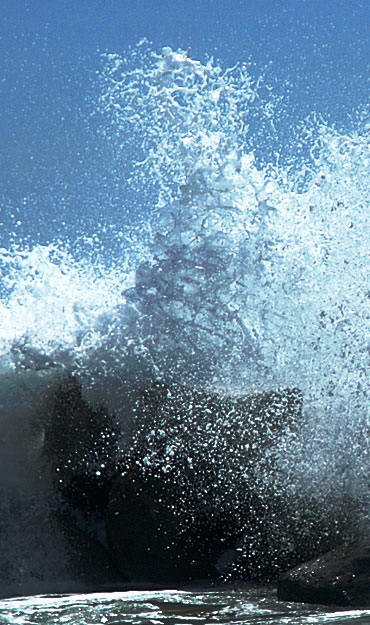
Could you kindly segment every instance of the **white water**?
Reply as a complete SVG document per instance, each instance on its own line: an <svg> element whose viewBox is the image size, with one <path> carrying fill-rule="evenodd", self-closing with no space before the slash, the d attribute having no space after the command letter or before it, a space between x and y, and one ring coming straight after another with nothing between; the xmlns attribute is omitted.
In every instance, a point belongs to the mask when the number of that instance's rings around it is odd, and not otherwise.
<svg viewBox="0 0 370 625"><path fill-rule="evenodd" d="M370 614L368 610L323 609L317 606L305 606L298 604L290 604L276 601L272 590L241 586L235 588L186 590L150 591L102 594L37 597L14 599L0 602L0 622L9 625L52 625L56 623L87 625L98 624L104 625L133 624L143 624L172 625L182 623L189 625L200 623L204 625L218 624L231 625L263 623L265 625L306 625L335 623L341 625L368 625Z"/></svg>
<svg viewBox="0 0 370 625"><path fill-rule="evenodd" d="M83 381L85 396L119 414L123 396L134 387L143 387L153 379L185 382L235 392L293 386L303 391L305 418L298 437L282 439L275 451L280 470L278 476L262 476L287 493L306 491L320 498L346 493L368 502L368 393L370 291L368 287L370 235L368 226L370 143L369 127L345 137L322 123L306 134L311 160L289 166L257 163L250 149L248 121L259 94L243 65L224 71L211 61L203 64L168 48L156 56L142 44L125 59L109 54L100 81L99 113L105 121L104 133L114 137L125 158L131 154L131 187L149 208L117 235L122 247L121 264L99 260L99 231L86 237L84 261L74 261L73 241L45 246L21 246L1 250L0 352L2 429L5 448L12 430L18 439L34 419L36 405L51 377L65 370L74 372ZM13 442L17 467L11 466L4 452L3 482L13 470L15 482L23 481L21 466L26 456L23 446ZM26 471L32 470L39 439L36 431L35 438L26 437L30 458ZM261 107L260 115L274 123L274 99ZM49 488L45 477L45 500Z"/></svg>

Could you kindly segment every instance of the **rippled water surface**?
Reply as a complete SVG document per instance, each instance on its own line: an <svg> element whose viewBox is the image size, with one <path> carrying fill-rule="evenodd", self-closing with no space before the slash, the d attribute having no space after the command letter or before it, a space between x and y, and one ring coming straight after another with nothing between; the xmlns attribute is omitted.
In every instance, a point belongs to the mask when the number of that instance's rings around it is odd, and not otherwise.
<svg viewBox="0 0 370 625"><path fill-rule="evenodd" d="M370 622L370 610L350 610L281 602L276 601L274 589L240 588L214 589L183 591L174 590L160 591L135 591L100 594L57 595L37 596L4 600L0 602L0 625L20 624L25 625L77 625L103 624L108 625L145 624L182 624L186 625L215 623L233 625L241 623L268 625L309 625L327 623L366 625Z"/></svg>

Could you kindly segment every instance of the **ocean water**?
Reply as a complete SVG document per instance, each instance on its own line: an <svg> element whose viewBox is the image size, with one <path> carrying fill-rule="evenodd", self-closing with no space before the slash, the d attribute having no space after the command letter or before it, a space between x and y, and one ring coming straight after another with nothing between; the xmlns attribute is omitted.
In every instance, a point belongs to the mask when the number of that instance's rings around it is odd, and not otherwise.
<svg viewBox="0 0 370 625"><path fill-rule="evenodd" d="M19 238L0 250L0 279L1 525L0 540L4 596L7 588L33 588L66 575L56 528L46 523L51 477L41 463L45 424L40 402L53 381L69 372L77 377L91 405L103 405L120 420L129 447L133 426L122 409L122 398L158 379L233 394L290 387L300 388L304 397L304 418L297 436L282 435L272 451L277 471L269 476L268 463L256 467L256 480L286 496L307 495L328 509L346 495L361 503L360 532L368 535L369 463L368 365L370 360L369 208L370 127L365 114L359 117L357 128L345 133L313 117L298 130L296 140L302 147L293 158L294 146L266 161L257 148L260 126L274 130L279 123L279 100L250 76L248 66L242 63L224 69L211 59L203 62L193 59L190 52L166 47L157 52L144 40L125 55L106 54L97 73L93 117L102 138L114 145L131 199L141 196L125 226L97 229L73 241L70 236L43 245ZM367 612L324 611L320 608L277 603L271 590L248 588L37 597L0 601L0 623L192 623L367 623ZM222 497L244 475L231 446L220 488ZM203 453L219 453L211 432Z"/></svg>
<svg viewBox="0 0 370 625"><path fill-rule="evenodd" d="M21 624L26 625L51 625L55 623L90 625L96 624L115 625L137 624L176 625L183 623L190 625L200 623L204 625L218 624L231 625L260 623L264 625L307 625L333 623L341 625L365 625L369 622L370 614L369 610L351 610L277 602L271 589L259 589L251 588L149 591L104 594L52 596L40 596L6 600L0 602L1 615L0 622L5 625Z"/></svg>

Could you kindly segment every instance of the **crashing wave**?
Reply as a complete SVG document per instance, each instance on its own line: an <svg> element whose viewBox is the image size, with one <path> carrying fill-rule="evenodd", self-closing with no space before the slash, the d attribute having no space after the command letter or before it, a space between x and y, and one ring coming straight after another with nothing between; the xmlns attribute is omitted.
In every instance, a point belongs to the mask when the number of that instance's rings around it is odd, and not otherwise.
<svg viewBox="0 0 370 625"><path fill-rule="evenodd" d="M279 164L258 165L248 146L248 116L258 100L258 91L243 64L223 72L212 60L202 65L187 53L166 48L158 55L139 47L125 59L108 54L100 81L99 110L104 128L124 157L133 158L130 185L145 208L121 237L122 265L98 263L90 250L99 245L99 232L87 237L85 260L74 260L73 243L0 250L1 285L0 366L3 389L11 382L25 385L25 372L30 373L22 397L30 399L29 412L34 412L37 392L27 392L34 384L43 391L62 374L73 375L82 383L84 396L121 420L128 419L130 428L137 418L128 416L142 390L157 382L216 389L218 393L246 393L257 390L299 387L304 396L304 417L295 437L283 436L274 446L275 471L272 476L262 464L254 468L256 479L288 498L304 491L320 497L339 492L368 501L368 389L370 300L367 279L369 268L368 214L370 145L368 128L344 137L323 124L315 130L310 163L295 164L294 174ZM236 476L232 461L222 481L225 492ZM13 409L11 401L1 404L8 424ZM219 446L210 444L207 449L217 455Z"/></svg>

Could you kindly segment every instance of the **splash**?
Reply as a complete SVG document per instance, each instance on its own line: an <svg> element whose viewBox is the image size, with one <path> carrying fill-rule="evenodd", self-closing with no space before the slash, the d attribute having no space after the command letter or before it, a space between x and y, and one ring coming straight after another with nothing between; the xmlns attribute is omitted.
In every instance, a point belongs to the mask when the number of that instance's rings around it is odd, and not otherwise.
<svg viewBox="0 0 370 625"><path fill-rule="evenodd" d="M120 301L120 291L125 280L129 283L130 277L129 272L122 271L119 277L113 271L108 275L102 273L102 269L98 265L93 266L88 262L76 262L67 251L62 250L53 244L49 246L37 246L32 249L24 250L17 248L10 250L1 250L1 265L3 273L2 289L5 295L1 304L1 317L0 342L2 356L5 364L8 357L16 368L40 370L50 367L72 367L81 359L91 343L98 344L103 332L104 319L113 314Z"/></svg>
<svg viewBox="0 0 370 625"><path fill-rule="evenodd" d="M294 177L276 164L259 169L248 147L248 115L259 93L244 65L223 71L211 61L204 65L166 47L160 55L143 56L148 66L126 71L128 62L115 55L108 56L101 104L121 138L142 137L141 145L146 157L133 166L133 181L139 186L146 179L157 192L149 217L152 230L151 261L138 266L134 298L149 321L148 330L161 353L175 351L184 347L180 365L186 369L194 351L206 354L203 363L196 359L195 377L204 375L228 386L232 378L237 389L255 385L300 383L305 393L330 395L332 387L360 388L364 383L363 374L366 369L367 320L368 316L366 234L369 149L368 131L344 137L322 124L311 133L311 161L303 164ZM307 180L302 191L300 181Z"/></svg>
<svg viewBox="0 0 370 625"><path fill-rule="evenodd" d="M142 45L125 58L108 54L100 80L99 112L104 132L130 162L130 184L143 206L137 221L143 229L142 241L127 228L121 266L107 267L92 260L90 252L81 263L60 246L2 250L1 348L3 368L42 370L59 367L77 374L83 381L86 393L119 413L123 392L157 379L237 393L282 387L298 387L303 392L305 417L299 436L282 440L275 451L280 472L273 476L260 473L280 489L310 489L324 494L338 488L362 498L368 495L368 389L370 295L367 283L369 238L367 230L369 187L370 139L368 127L345 137L321 123L310 133L310 161L295 163L292 171L277 162L259 166L251 149L249 122L257 111L273 123L274 101L258 106L258 89L243 63L225 71L211 60L202 65L187 53L166 48L157 55Z"/></svg>

